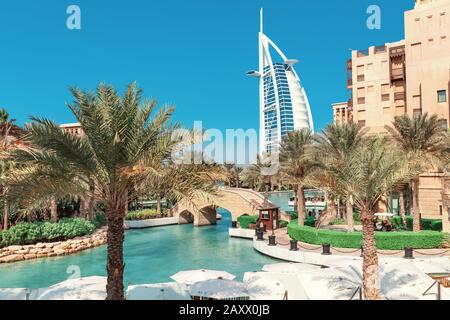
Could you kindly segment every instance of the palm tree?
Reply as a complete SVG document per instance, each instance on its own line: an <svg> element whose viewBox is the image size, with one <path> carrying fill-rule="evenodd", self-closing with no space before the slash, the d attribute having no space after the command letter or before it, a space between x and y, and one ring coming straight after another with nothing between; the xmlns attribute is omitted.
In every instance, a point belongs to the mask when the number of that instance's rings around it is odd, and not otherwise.
<svg viewBox="0 0 450 320"><path fill-rule="evenodd" d="M258 166L256 165L249 165L243 169L242 178L244 184L248 187L256 191L260 191L262 182L261 178L261 174Z"/></svg>
<svg viewBox="0 0 450 320"><path fill-rule="evenodd" d="M405 157L390 146L384 138L374 138L369 140L364 144L360 146L352 153L346 166L336 166L331 163L327 169L334 178L335 176L338 187L345 190L346 193L352 195L355 205L361 212L361 219L363 231L363 286L364 296L368 299L379 299L379 271L377 251L374 238L374 215L377 211L377 205L380 200L387 192L410 175L410 171Z"/></svg>
<svg viewBox="0 0 450 320"><path fill-rule="evenodd" d="M223 166L223 167L227 175L226 179L229 187L232 187L233 185L237 188L239 188L241 179L241 175L243 171L243 168L236 165L236 164L227 162Z"/></svg>
<svg viewBox="0 0 450 320"><path fill-rule="evenodd" d="M161 203L162 199L177 201L177 199L190 198L192 190L197 190L200 196L206 197L210 194L215 194L217 182L226 178L228 176L223 172L223 168L215 163L187 164L176 164L164 154L162 155L155 155L147 160L152 162L146 164L143 170L144 177L139 184L135 186L137 194L151 194L156 195L157 214L161 214ZM170 144L173 144L173 140L167 140L164 149L171 150Z"/></svg>
<svg viewBox="0 0 450 320"><path fill-rule="evenodd" d="M334 166L338 166L345 167L355 151L363 144L366 131L362 129L362 127L356 124L345 124L341 125L335 124L326 127L321 133L315 137L317 143L314 149L317 160L321 165L322 167L326 167L331 161ZM326 177L326 176L316 180L322 180L324 186L330 186L329 191L330 193L335 195L335 199L341 197L345 199L346 203L346 217L349 231L354 231L353 210L354 203L351 194L347 194L341 189L333 189L333 177ZM328 171L322 170L318 172L320 176Z"/></svg>
<svg viewBox="0 0 450 320"><path fill-rule="evenodd" d="M32 142L40 151L33 156L35 162L20 181L28 181L24 189L31 184L33 192L27 192L28 196L39 197L44 194L54 195L58 192L75 193L85 191L90 182L94 181L96 201L105 206L107 221L107 300L122 300L124 296L123 274L125 265L123 257L124 219L129 193L152 174L156 173L157 169L151 167L155 159L161 159L171 155L169 139L172 129L168 122L174 110L171 106L156 112L156 101L142 101L142 92L132 83L121 97L113 87L100 84L95 93L88 93L75 88L71 89L75 101L68 106L80 124L84 133L82 137L72 135L61 130L59 126L51 121L37 118L26 128ZM204 183L193 180L191 175L178 185L178 195L190 196L206 188Z"/></svg>
<svg viewBox="0 0 450 320"><path fill-rule="evenodd" d="M264 153L262 155L258 154L256 158L256 163L248 166L243 169L242 176L243 180L247 185L252 186L254 190L259 191L263 190L265 194L265 198L267 201L269 191L276 182L279 171L279 165L277 160L276 155L271 155Z"/></svg>
<svg viewBox="0 0 450 320"><path fill-rule="evenodd" d="M298 215L298 224L303 226L305 217L304 217L306 209L305 203L304 190L306 180L313 170L315 166L311 151L313 136L310 130L305 129L289 132L282 140L280 146L280 154L281 174L285 177L288 184L294 185L296 198L296 203Z"/></svg>
<svg viewBox="0 0 450 320"><path fill-rule="evenodd" d="M412 195L412 205L413 227L413 231L420 231L421 227L420 220L421 216L419 204L419 175L430 170L437 171L439 166L440 158L446 148L448 148L447 141L447 132L442 126L436 115L429 116L426 112L425 114L411 117L406 114L400 117L396 117L391 127L386 125L386 129L390 134L392 139L399 147L409 159L410 165L414 169L416 173L411 179Z"/></svg>
<svg viewBox="0 0 450 320"><path fill-rule="evenodd" d="M0 174L0 185L2 192L1 192L3 200L3 229L7 230L9 226L10 203L9 194L10 188L8 187L6 182L11 171L14 167L15 163L12 158L12 154L17 150L26 150L26 143L21 128L16 125L16 120L10 118L8 112L4 109L0 109L0 159L1 163Z"/></svg>

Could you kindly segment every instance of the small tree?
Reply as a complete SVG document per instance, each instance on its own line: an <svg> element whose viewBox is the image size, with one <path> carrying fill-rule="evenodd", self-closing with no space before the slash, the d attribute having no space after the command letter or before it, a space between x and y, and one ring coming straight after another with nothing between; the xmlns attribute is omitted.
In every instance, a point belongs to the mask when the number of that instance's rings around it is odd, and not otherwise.
<svg viewBox="0 0 450 320"><path fill-rule="evenodd" d="M327 168L336 179L339 189L345 189L347 194L352 195L355 205L361 212L361 219L363 230L363 284L364 294L367 299L379 299L380 296L378 259L374 236L375 229L374 224L374 215L377 211L377 202L390 190L391 190L399 183L410 176L411 172L405 157L400 154L387 143L386 139L380 138L374 138L357 148L345 166L335 166L331 165Z"/></svg>

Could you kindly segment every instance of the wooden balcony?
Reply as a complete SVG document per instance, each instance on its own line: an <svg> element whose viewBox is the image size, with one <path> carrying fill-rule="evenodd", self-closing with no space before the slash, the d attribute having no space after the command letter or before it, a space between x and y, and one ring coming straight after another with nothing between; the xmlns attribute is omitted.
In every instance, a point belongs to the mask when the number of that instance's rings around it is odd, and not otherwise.
<svg viewBox="0 0 450 320"><path fill-rule="evenodd" d="M398 92L394 93L394 101L404 101L406 96L405 92Z"/></svg>
<svg viewBox="0 0 450 320"><path fill-rule="evenodd" d="M391 81L404 80L405 78L405 71L403 67L399 68L395 68L391 69Z"/></svg>
<svg viewBox="0 0 450 320"><path fill-rule="evenodd" d="M348 59L350 60L347 60L346 67L347 85L347 89L352 89L353 81L353 76L352 71L353 73L352 66L352 59Z"/></svg>
<svg viewBox="0 0 450 320"><path fill-rule="evenodd" d="M390 58L390 74L391 82L404 80L406 79L405 62L406 57L405 54L405 46L396 46L398 47L394 47L390 48L389 52Z"/></svg>
<svg viewBox="0 0 450 320"><path fill-rule="evenodd" d="M353 100L351 97L348 101L348 110L351 112L353 109Z"/></svg>
<svg viewBox="0 0 450 320"><path fill-rule="evenodd" d="M405 46L403 45L401 46L399 46L390 48L390 58L403 57L405 56Z"/></svg>

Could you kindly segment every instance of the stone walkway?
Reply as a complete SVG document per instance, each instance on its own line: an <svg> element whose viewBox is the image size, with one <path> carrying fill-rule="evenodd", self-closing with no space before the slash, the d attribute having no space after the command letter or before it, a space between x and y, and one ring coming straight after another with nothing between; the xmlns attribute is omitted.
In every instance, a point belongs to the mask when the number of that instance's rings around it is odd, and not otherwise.
<svg viewBox="0 0 450 320"><path fill-rule="evenodd" d="M443 257L450 257L450 248L445 249L420 249L414 250L414 257L422 258ZM275 231L277 246L286 247L290 247L290 238L287 232L287 228L283 228ZM333 254L351 256L360 256L361 252L360 249L336 248L331 247L331 253ZM309 244L301 242L298 242L298 246L300 251L309 252L313 252L322 253L322 246ZM378 250L379 256L384 257L404 257L404 250ZM272 234L269 232L264 234L264 238L268 241L268 236Z"/></svg>

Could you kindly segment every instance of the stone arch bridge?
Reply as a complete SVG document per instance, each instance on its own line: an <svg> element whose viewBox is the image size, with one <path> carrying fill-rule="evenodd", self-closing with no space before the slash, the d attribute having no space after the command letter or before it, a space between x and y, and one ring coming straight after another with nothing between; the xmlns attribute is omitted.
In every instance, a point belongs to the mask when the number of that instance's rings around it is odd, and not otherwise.
<svg viewBox="0 0 450 320"><path fill-rule="evenodd" d="M237 218L244 215L259 215L258 209L264 204L264 196L257 192L249 189L235 188L220 188L217 194L207 198L201 197L189 200L185 199L178 202L172 210L173 217L177 217L179 224L193 223L196 226L210 225L216 223L217 211L215 210L219 207L227 210L231 213L233 221L237 221ZM288 217L280 208L280 212L283 219L288 219Z"/></svg>

